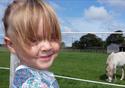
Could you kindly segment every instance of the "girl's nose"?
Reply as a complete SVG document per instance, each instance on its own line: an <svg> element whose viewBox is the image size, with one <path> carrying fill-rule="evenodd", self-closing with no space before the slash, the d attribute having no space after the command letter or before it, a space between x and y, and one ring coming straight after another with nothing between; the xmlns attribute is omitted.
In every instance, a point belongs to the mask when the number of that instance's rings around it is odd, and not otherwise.
<svg viewBox="0 0 125 88"><path fill-rule="evenodd" d="M48 51L52 49L52 46L50 42L48 41L42 41L40 45L40 50L43 51Z"/></svg>

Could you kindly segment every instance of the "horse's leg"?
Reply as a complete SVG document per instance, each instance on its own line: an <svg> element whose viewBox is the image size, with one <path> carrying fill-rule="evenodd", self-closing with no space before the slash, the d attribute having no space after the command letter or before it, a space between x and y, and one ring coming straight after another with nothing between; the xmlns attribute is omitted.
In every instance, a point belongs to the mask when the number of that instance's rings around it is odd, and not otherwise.
<svg viewBox="0 0 125 88"><path fill-rule="evenodd" d="M122 65L122 75L120 80L123 80L124 78L124 67Z"/></svg>

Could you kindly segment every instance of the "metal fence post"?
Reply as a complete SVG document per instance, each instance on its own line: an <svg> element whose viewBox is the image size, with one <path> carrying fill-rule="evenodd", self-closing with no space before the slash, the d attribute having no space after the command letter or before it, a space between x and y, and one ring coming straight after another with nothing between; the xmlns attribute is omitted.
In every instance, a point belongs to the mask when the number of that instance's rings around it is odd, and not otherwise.
<svg viewBox="0 0 125 88"><path fill-rule="evenodd" d="M10 83L9 88L12 88L12 84L14 76L15 70L19 63L20 62L18 58L15 54L11 53L10 56Z"/></svg>

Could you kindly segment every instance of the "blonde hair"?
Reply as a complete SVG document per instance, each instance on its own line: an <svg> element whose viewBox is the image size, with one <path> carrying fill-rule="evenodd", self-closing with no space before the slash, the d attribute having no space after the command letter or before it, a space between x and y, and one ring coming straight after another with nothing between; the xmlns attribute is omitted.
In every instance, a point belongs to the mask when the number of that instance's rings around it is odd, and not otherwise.
<svg viewBox="0 0 125 88"><path fill-rule="evenodd" d="M56 16L54 11L45 1L41 0L14 0L12 4L9 5L5 12L4 18L3 19L5 31L5 36L9 37L13 42L15 45L15 46L17 45L22 48L20 49L25 51L26 47L28 47L31 41L38 40L61 41L61 36L59 23ZM43 26L41 37L40 38L37 34L38 32L38 28L40 23L41 18L43 22L42 24Z"/></svg>

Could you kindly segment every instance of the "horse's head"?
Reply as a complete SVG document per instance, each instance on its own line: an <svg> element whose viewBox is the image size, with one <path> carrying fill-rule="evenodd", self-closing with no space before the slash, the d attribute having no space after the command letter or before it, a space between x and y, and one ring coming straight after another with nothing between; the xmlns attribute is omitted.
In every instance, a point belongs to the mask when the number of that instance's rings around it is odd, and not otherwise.
<svg viewBox="0 0 125 88"><path fill-rule="evenodd" d="M113 80L114 71L113 64L109 63L111 64L107 64L106 69L106 76L109 78L105 79L109 82L112 82Z"/></svg>

